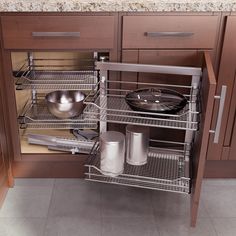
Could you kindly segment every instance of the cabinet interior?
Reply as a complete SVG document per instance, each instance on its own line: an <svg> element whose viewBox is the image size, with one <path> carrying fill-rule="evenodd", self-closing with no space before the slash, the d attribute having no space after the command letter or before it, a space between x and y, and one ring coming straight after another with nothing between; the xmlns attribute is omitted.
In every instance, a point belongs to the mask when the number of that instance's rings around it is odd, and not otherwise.
<svg viewBox="0 0 236 236"><path fill-rule="evenodd" d="M168 66L162 65L158 66L118 63L111 63L103 60L109 58L109 53L83 52L15 52L11 54L15 88L15 93L18 119L21 154L51 154L65 152L73 154L80 153L90 153L85 174L87 180L167 191L185 193L189 194L191 187L191 147L194 136L194 132L198 130L199 120L199 96L201 68ZM170 133L174 130L178 130L182 138L181 142L150 139L149 160L147 165L139 167L126 164L124 173L117 177L106 177L100 170L99 143L94 140L85 140L74 136L74 130L95 130L99 133L105 132L108 128L108 124L128 125L126 124L148 126L152 129L166 130ZM181 93L187 98L187 105L179 112L175 114L159 114L132 110L125 101L125 95L134 89L148 87L170 89ZM60 119L55 117L49 112L45 99L45 94L56 90L81 90L86 96L84 100L85 108L82 114L73 118ZM145 81L141 79L135 82L112 80L111 71L138 73L142 79L147 74L149 78ZM176 83L177 79L182 76L181 82ZM156 132L151 132L157 138ZM170 80L165 79L169 74ZM55 145L51 144L52 138Z"/></svg>
<svg viewBox="0 0 236 236"><path fill-rule="evenodd" d="M29 144L27 138L29 134L47 135L57 137L62 137L68 139L75 139L75 137L72 133L72 129L78 128L89 129L97 129L97 122L92 122L88 121L82 116L64 120L60 120L52 115L47 108L45 97L47 93L57 90L75 90L79 89L87 95L88 93L97 82L98 77L94 67L94 63L98 56L104 55L107 56L107 53L86 52L67 52L12 52L11 54L13 75L15 86L16 107L17 111L19 127L19 134L21 150L21 154L36 153L61 153L61 151L54 151L50 150L45 146Z"/></svg>

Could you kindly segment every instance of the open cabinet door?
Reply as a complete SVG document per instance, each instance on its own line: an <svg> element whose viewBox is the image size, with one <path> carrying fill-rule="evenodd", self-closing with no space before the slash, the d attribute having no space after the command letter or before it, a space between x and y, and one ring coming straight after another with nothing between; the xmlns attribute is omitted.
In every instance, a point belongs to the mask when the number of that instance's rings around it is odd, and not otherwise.
<svg viewBox="0 0 236 236"><path fill-rule="evenodd" d="M204 52L204 60L202 81L201 90L201 117L199 130L196 134L193 151L193 173L192 184L191 207L191 226L195 226L196 224L201 188L204 172L205 163L209 137L210 133L210 128L213 110L216 88L216 81L213 68L211 61L210 55L206 52Z"/></svg>

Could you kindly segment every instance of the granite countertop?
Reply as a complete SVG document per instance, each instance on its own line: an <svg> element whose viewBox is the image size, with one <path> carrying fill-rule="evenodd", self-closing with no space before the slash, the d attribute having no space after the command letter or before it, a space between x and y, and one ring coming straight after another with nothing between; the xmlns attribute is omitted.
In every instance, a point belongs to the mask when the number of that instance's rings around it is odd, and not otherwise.
<svg viewBox="0 0 236 236"><path fill-rule="evenodd" d="M0 0L0 12L105 12L103 11L110 12L140 12L144 11L155 12L202 12L236 11L236 0L36 0Z"/></svg>

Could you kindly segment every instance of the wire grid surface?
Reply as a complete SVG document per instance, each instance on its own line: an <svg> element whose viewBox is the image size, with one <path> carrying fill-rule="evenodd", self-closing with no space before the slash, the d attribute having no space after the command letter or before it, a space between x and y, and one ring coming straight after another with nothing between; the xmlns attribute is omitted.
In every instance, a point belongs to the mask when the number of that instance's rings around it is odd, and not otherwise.
<svg viewBox="0 0 236 236"><path fill-rule="evenodd" d="M86 119L83 114L77 117L72 118L68 119L59 119L50 113L48 109L45 101L39 99L36 104L30 103L27 104L24 112L19 116L21 128L28 128L45 129L43 128L50 129L57 129L55 128L62 129L96 129L97 127L97 122L95 121L91 121Z"/></svg>
<svg viewBox="0 0 236 236"><path fill-rule="evenodd" d="M92 90L98 81L97 75L97 71L56 71L50 70L52 71L44 70L31 70L24 73L16 82L16 90L30 89L34 89L55 90L62 89L73 90L77 90L79 89L84 91L88 91Z"/></svg>
<svg viewBox="0 0 236 236"><path fill-rule="evenodd" d="M152 189L167 191L186 193L190 193L189 163L188 153L184 154L171 152L158 152L158 149L150 149L148 156L148 163L142 166L135 166L125 163L124 172L120 175L116 177L112 177L104 175L100 169L100 158L99 151L95 154L90 154L91 158L87 165L88 171L86 174L86 180L108 183L138 187Z"/></svg>
<svg viewBox="0 0 236 236"><path fill-rule="evenodd" d="M88 102L83 114L88 114L87 118L91 120L100 121L98 120L114 123L132 124L136 124L154 127L169 128L187 130L198 130L198 112L192 109L196 107L196 103L188 103L178 114L174 115L167 114L165 115L158 115L153 113L137 112L132 110L128 105L125 100L124 96L120 95L120 96L107 95L107 99L103 98L99 96L96 98L94 103Z"/></svg>

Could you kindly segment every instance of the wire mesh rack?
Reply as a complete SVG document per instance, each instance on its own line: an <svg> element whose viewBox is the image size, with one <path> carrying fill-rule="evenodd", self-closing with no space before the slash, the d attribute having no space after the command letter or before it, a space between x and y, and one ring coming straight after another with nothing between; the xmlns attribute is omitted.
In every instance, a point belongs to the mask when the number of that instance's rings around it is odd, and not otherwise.
<svg viewBox="0 0 236 236"><path fill-rule="evenodd" d="M34 103L30 100L26 103L24 108L22 112L18 117L20 128L25 129L23 128L32 129L97 129L97 122L95 121L91 121L86 119L83 114L77 117L72 118L68 119L59 119L52 115L48 110L47 105L44 99L37 99L36 103Z"/></svg>
<svg viewBox="0 0 236 236"><path fill-rule="evenodd" d="M86 180L106 183L113 184L130 186L149 189L166 191L190 194L190 173L189 162L190 150L191 148L189 144L184 144L176 143L182 149L168 148L149 147L148 160L147 164L140 166L135 166L125 163L124 172L118 176L114 177L107 176L103 174L100 168L100 158L99 145L100 144L96 143L93 150L90 155L88 161L86 165L87 169L86 176ZM173 141L168 145L173 146Z"/></svg>
<svg viewBox="0 0 236 236"><path fill-rule="evenodd" d="M29 89L50 90L77 90L79 89L85 91L90 91L97 84L98 80L97 75L97 71L94 70L80 71L47 70L36 70L29 67L29 69L23 72L20 78L16 78L16 89L19 90Z"/></svg>
<svg viewBox="0 0 236 236"><path fill-rule="evenodd" d="M125 95L131 90L117 89L111 89L107 88L105 92L101 88L96 91L91 92L86 98L84 102L87 105L84 112L89 120L98 121L104 121L112 123L129 124L134 124L153 127L168 128L186 130L190 130L194 131L198 129L199 122L198 89L191 86L182 86L178 85L178 89L184 89L188 91L188 93L184 94L188 101L187 105L179 112L175 114L152 113L136 111L132 110L126 102L125 99ZM145 82L144 86L163 86L168 87L175 88L175 85L169 86L171 85L146 84ZM124 82L118 82L122 84Z"/></svg>

